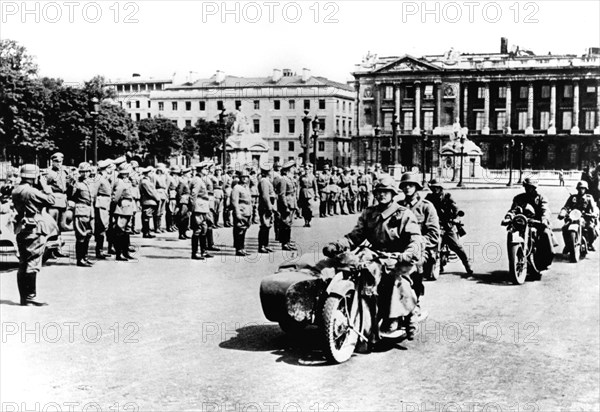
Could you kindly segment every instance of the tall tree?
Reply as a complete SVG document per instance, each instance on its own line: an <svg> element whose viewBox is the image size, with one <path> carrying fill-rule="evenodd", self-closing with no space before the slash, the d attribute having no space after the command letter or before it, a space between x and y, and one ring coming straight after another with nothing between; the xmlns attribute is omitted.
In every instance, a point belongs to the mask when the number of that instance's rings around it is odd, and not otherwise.
<svg viewBox="0 0 600 412"><path fill-rule="evenodd" d="M166 161L171 155L179 153L182 147L183 141L183 133L170 119L160 118L152 118L142 119L138 124L138 132L141 148L145 151L146 155L152 158L156 161Z"/></svg>

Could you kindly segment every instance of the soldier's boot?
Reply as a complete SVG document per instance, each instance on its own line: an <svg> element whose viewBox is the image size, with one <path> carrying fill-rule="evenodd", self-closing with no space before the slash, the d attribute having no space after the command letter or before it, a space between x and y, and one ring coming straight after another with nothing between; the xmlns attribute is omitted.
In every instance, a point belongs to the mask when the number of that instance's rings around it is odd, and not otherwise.
<svg viewBox="0 0 600 412"><path fill-rule="evenodd" d="M95 246L95 255L97 259L106 259L107 257L108 256L103 253L104 241L104 235L97 235L95 238L96 245Z"/></svg>
<svg viewBox="0 0 600 412"><path fill-rule="evenodd" d="M21 300L21 306L46 306L47 304L36 299L36 282L37 272L33 272L25 273L25 287L26 291L25 297L25 301Z"/></svg>
<svg viewBox="0 0 600 412"><path fill-rule="evenodd" d="M82 249L83 259L85 262L91 265L93 265L93 262L90 261L88 257L88 253L89 247L90 237L87 237L83 243Z"/></svg>
<svg viewBox="0 0 600 412"><path fill-rule="evenodd" d="M162 215L155 215L153 216L154 232L157 233L163 233L162 229L161 228Z"/></svg>
<svg viewBox="0 0 600 412"><path fill-rule="evenodd" d="M123 233L119 233L119 234L115 236L115 244L116 260L119 261L128 261L127 257L125 257L125 251L126 253L124 235Z"/></svg>
<svg viewBox="0 0 600 412"><path fill-rule="evenodd" d="M128 259L135 259L131 254L135 252L135 248L131 246L130 238L130 234L126 232L123 236L123 256Z"/></svg>
<svg viewBox="0 0 600 412"><path fill-rule="evenodd" d="M266 227L264 228L263 237L263 244L264 250L265 250L269 253L271 253L275 251L269 247L269 240L270 228Z"/></svg>
<svg viewBox="0 0 600 412"><path fill-rule="evenodd" d="M83 241L77 240L75 244L76 260L76 265L80 267L91 267L91 264L86 261L85 258L85 254L83 250L84 249L85 245Z"/></svg>
<svg viewBox="0 0 600 412"><path fill-rule="evenodd" d="M146 238L153 238L156 236L153 236L150 232L150 218L144 216L142 220L142 225L143 237Z"/></svg>
<svg viewBox="0 0 600 412"><path fill-rule="evenodd" d="M214 239L213 230L214 229L210 228L207 231L206 237L207 245L207 250L210 251L220 251L221 249L215 246L214 243Z"/></svg>
<svg viewBox="0 0 600 412"><path fill-rule="evenodd" d="M23 272L22 273L20 269L17 273L17 282L20 298L20 304L24 306L26 305L27 298L28 292L27 273Z"/></svg>
<svg viewBox="0 0 600 412"><path fill-rule="evenodd" d="M199 240L199 244L202 258L213 258L214 256L207 252L211 249L208 248L208 241L207 234L204 235L200 235Z"/></svg>
<svg viewBox="0 0 600 412"><path fill-rule="evenodd" d="M131 231L133 234L137 234L141 233L136 229L136 212L133 212L130 223Z"/></svg>
<svg viewBox="0 0 600 412"><path fill-rule="evenodd" d="M326 217L327 213L327 204L325 201L321 201L319 207L320 218Z"/></svg>

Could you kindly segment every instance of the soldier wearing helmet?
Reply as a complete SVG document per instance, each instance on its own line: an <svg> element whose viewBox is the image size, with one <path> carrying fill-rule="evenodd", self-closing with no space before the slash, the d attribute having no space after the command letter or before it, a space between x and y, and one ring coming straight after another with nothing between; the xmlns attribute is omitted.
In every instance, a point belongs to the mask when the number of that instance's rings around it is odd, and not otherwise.
<svg viewBox="0 0 600 412"><path fill-rule="evenodd" d="M92 263L87 256L89 242L93 232L93 211L92 206L93 192L89 175L91 170L89 163L84 162L79 164L78 173L79 175L78 180L72 187L70 199L75 203L75 208L73 225L74 229L76 242L75 246L76 250L76 264L80 267L91 267Z"/></svg>
<svg viewBox="0 0 600 412"><path fill-rule="evenodd" d="M583 228L583 234L586 238L589 251L596 251L593 245L598 235L598 219L599 211L592 196L588 194L589 186L587 181L580 181L577 185L577 194L570 195L565 204L559 213L558 218L560 220L564 219L570 211L576 209L581 211L586 224ZM568 231L566 230L568 225L563 226L563 238L566 245L567 243Z"/></svg>
<svg viewBox="0 0 600 412"><path fill-rule="evenodd" d="M98 161L98 174L96 178L94 209L94 225L95 251L96 259L106 259L107 255L103 253L105 237L109 226L110 218L109 213L111 200L112 188L108 176L109 167L113 161L105 160Z"/></svg>
<svg viewBox="0 0 600 412"><path fill-rule="evenodd" d="M421 233L425 241L422 259L419 266L419 272L413 275L413 286L419 299L424 293L423 277L430 277L437 257L440 243L440 228L438 215L434 205L430 202L421 198L418 192L423 189L416 174L412 173L404 173L401 178L400 187L406 198L398 203L410 209L416 216L421 229Z"/></svg>
<svg viewBox="0 0 600 412"><path fill-rule="evenodd" d="M553 260L554 254L554 244L551 232L551 225L550 221L551 213L548 202L546 197L538 193L538 181L530 177L526 177L523 181L522 185L526 191L514 197L511 207L507 213L505 220L514 214L521 213L529 206L534 210L534 216L530 217L540 221L545 225L545 229L541 232L539 237L536 258L536 264L537 268L540 272L549 268ZM536 275L541 277L541 272Z"/></svg>
<svg viewBox="0 0 600 412"><path fill-rule="evenodd" d="M383 318L380 335L384 337L396 337L400 330L399 321L401 317L408 318L411 323L418 320L418 316L412 316L417 306L417 297L411 287L411 273L415 271L421 255L422 236L416 217L409 209L400 205L394 201L394 196L399 194L393 178L388 175L383 175L377 182L373 191L377 204L366 208L359 217L356 225L353 230L342 238L325 246L323 252L325 256L332 257L344 251L358 247L361 243L367 240L372 244L371 248L382 255L381 263L382 275L377 287L379 297L377 318ZM412 339L411 333L414 328L409 328L408 338Z"/></svg>
<svg viewBox="0 0 600 412"><path fill-rule="evenodd" d="M58 225L59 235L62 228L66 223L65 221L67 205L67 193L68 187L71 182L67 168L63 165L64 155L58 151L51 156L51 167L47 170L47 174L46 178L48 186L50 187L55 198L55 202L52 206L48 208L48 212L54 219ZM69 256L56 249L53 253L55 257L67 257Z"/></svg>
<svg viewBox="0 0 600 412"><path fill-rule="evenodd" d="M36 280L37 274L41 269L42 259L46 246L48 236L58 230L56 223L52 218L45 219L41 212L44 207L52 207L55 203L55 198L50 187L43 181L38 181L39 177L38 167L32 164L24 164L20 170L21 183L14 188L12 195L12 200L17 214L15 232L19 255L19 266L17 274L17 280L20 297L20 305L25 306L43 306L47 304L36 300ZM38 182L43 190L37 189Z"/></svg>
<svg viewBox="0 0 600 412"><path fill-rule="evenodd" d="M323 170L319 172L316 180L317 186L318 191L320 199L319 210L319 214L321 218L327 217L328 213L327 209L328 203L328 194L329 196L328 187L331 176L329 164L325 164Z"/></svg>

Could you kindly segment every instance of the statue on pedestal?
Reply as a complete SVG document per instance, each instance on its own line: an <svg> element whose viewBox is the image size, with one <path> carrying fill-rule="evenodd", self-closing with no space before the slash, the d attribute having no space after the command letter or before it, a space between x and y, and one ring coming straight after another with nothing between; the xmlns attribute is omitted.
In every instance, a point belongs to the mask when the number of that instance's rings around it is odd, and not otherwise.
<svg viewBox="0 0 600 412"><path fill-rule="evenodd" d="M242 112L240 106L236 109L235 116L235 120L231 128L231 135L226 141L226 149L229 154L230 164L236 169L252 164L254 159L258 159L262 162L268 161L268 154L269 148L268 143L264 140L260 134L252 132L249 120Z"/></svg>

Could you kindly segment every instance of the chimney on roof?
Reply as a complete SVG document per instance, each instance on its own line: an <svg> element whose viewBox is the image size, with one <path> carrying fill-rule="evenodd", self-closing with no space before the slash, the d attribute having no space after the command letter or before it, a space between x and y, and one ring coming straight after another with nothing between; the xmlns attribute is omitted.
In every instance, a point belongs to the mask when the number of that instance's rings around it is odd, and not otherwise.
<svg viewBox="0 0 600 412"><path fill-rule="evenodd" d="M508 40L506 37L502 37L501 40L501 44L500 53L503 54L507 54L508 52Z"/></svg>
<svg viewBox="0 0 600 412"><path fill-rule="evenodd" d="M273 69L272 81L275 83L277 83L282 77L282 72L280 69L274 68L276 69Z"/></svg>
<svg viewBox="0 0 600 412"><path fill-rule="evenodd" d="M220 70L217 70L215 78L216 83L219 84L223 83L223 82L225 79L225 72Z"/></svg>
<svg viewBox="0 0 600 412"><path fill-rule="evenodd" d="M304 82L308 82L308 81L311 77L311 70L306 68L303 68L302 77L302 81Z"/></svg>
<svg viewBox="0 0 600 412"><path fill-rule="evenodd" d="M138 73L133 73L132 76L134 78L140 77L142 76Z"/></svg>

